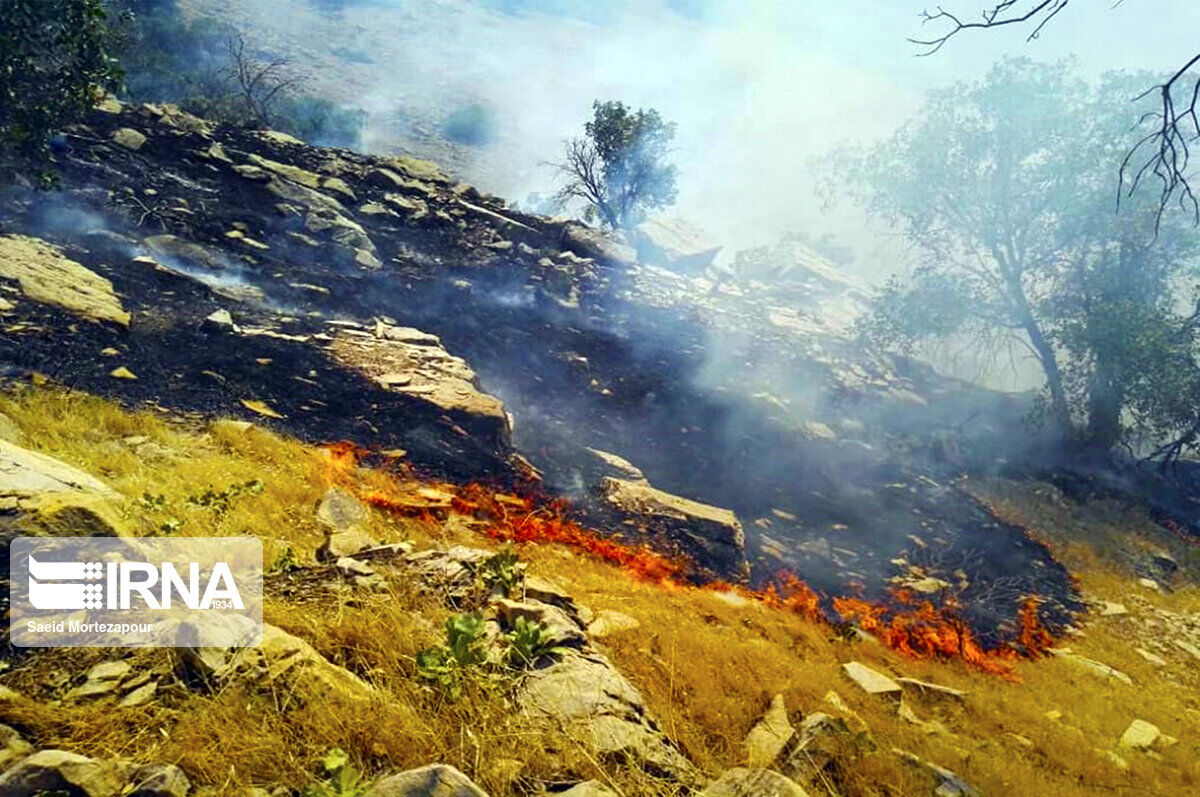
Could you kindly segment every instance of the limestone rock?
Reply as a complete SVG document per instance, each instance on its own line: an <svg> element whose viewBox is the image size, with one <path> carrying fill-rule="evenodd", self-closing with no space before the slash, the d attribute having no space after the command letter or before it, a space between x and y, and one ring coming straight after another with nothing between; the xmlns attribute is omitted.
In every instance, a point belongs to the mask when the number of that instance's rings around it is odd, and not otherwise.
<svg viewBox="0 0 1200 797"><path fill-rule="evenodd" d="M602 638L609 635L637 629L641 625L637 619L624 613L611 610L600 610L595 617L587 626L587 632L590 637L597 638Z"/></svg>
<svg viewBox="0 0 1200 797"><path fill-rule="evenodd" d="M710 266L722 247L708 237L706 233L683 219L677 218L654 218L642 222L635 227L631 235L640 261L663 266L685 273L694 274L702 273Z"/></svg>
<svg viewBox="0 0 1200 797"><path fill-rule="evenodd" d="M58 307L92 321L108 321L128 327L131 315L124 310L110 282L78 263L64 256L59 249L37 238L18 235L0 235L0 278L16 281L24 295L34 301Z"/></svg>
<svg viewBox="0 0 1200 797"><path fill-rule="evenodd" d="M894 747L893 752L909 763L925 770L933 776L937 784L933 792L934 797L978 797L978 791L954 772L929 761L925 760L914 754Z"/></svg>
<svg viewBox="0 0 1200 797"><path fill-rule="evenodd" d="M6 769L33 752L33 747L14 729L6 725L0 724L0 771Z"/></svg>
<svg viewBox="0 0 1200 797"><path fill-rule="evenodd" d="M641 484L650 484L641 470L627 460L616 454L592 448L585 448L586 452L591 455L592 460L581 465L583 483L589 487L598 486L604 477L611 477Z"/></svg>
<svg viewBox="0 0 1200 797"><path fill-rule="evenodd" d="M487 797L487 795L465 775L454 767L443 764L432 764L416 769L410 770L386 777L375 783L366 793L365 797Z"/></svg>
<svg viewBox="0 0 1200 797"><path fill-rule="evenodd" d="M747 760L750 767L761 767L770 766L793 734L794 729L789 721L783 695L778 693L772 700L766 714L748 733L744 743L747 749Z"/></svg>
<svg viewBox="0 0 1200 797"><path fill-rule="evenodd" d="M578 622L572 618L561 608L535 600L528 600L521 602L500 598L493 602L499 618L504 626L509 629L513 627L517 619L522 617L529 621L537 622L545 628L553 644L561 646L568 645L582 646L587 640Z"/></svg>
<svg viewBox="0 0 1200 797"><path fill-rule="evenodd" d="M592 258L605 265L626 268L636 265L637 255L634 249L600 230L577 223L568 223L563 227L561 247L583 257Z"/></svg>
<svg viewBox="0 0 1200 797"><path fill-rule="evenodd" d="M844 719L819 712L813 712L804 717L795 733L787 740L774 761L774 768L798 782L820 789L829 782L837 782L842 776L846 766L874 747L866 733L854 733L850 731Z"/></svg>
<svg viewBox="0 0 1200 797"><path fill-rule="evenodd" d="M208 315L201 324L201 329L206 332L215 333L236 332L237 328L234 323L231 313L227 309L221 308Z"/></svg>
<svg viewBox="0 0 1200 797"><path fill-rule="evenodd" d="M252 164L312 189L317 189L322 185L320 176L312 172L290 164L282 163L264 158L251 153L246 159Z"/></svg>
<svg viewBox="0 0 1200 797"><path fill-rule="evenodd" d="M127 766L114 762L102 761L60 750L44 750L28 756L0 775L0 792L8 797L37 797L51 793L64 793L81 797L115 797L121 793L126 782Z"/></svg>
<svg viewBox="0 0 1200 797"><path fill-rule="evenodd" d="M1162 734L1157 726L1140 719L1134 719L1123 734L1120 740L1120 746L1129 748L1145 750L1151 748Z"/></svg>
<svg viewBox="0 0 1200 797"><path fill-rule="evenodd" d="M862 689L869 694L878 695L885 695L899 698L902 688L897 682L857 661L853 661L843 664L843 672Z"/></svg>
<svg viewBox="0 0 1200 797"><path fill-rule="evenodd" d="M909 691L922 696L951 698L958 701L964 700L967 694L965 691L950 687L906 677L899 677L894 680Z"/></svg>
<svg viewBox="0 0 1200 797"><path fill-rule="evenodd" d="M1132 686L1132 679L1126 674L1102 662L1074 653L1068 649L1052 648L1050 653L1059 658L1102 678L1116 680Z"/></svg>
<svg viewBox="0 0 1200 797"><path fill-rule="evenodd" d="M339 487L330 487L323 497L317 511L317 519L327 530L326 540L315 553L319 561L332 561L378 546L378 541L365 530L369 519L369 510L349 492Z"/></svg>
<svg viewBox="0 0 1200 797"><path fill-rule="evenodd" d="M612 665L605 657L595 654L569 652L553 665L529 672L516 697L518 706L528 716L546 721L549 727L602 756L625 756L654 771L667 773L675 777L691 778L691 765L666 738L649 716L641 695Z"/></svg>
<svg viewBox="0 0 1200 797"><path fill-rule="evenodd" d="M178 766L167 764L153 764L138 768L130 778L127 797L186 797L190 790L191 784L185 773Z"/></svg>
<svg viewBox="0 0 1200 797"><path fill-rule="evenodd" d="M807 792L792 780L781 774L767 769L755 768L737 768L729 770L700 793L699 797L807 797Z"/></svg>
<svg viewBox="0 0 1200 797"><path fill-rule="evenodd" d="M347 330L338 331L329 349L337 363L363 374L389 392L409 397L448 417L472 438L493 451L507 450L511 444L511 422L502 402L479 389L477 376L464 360L447 352L434 337L412 329L419 336L405 335L405 328L379 324L372 336L351 335Z"/></svg>
<svg viewBox="0 0 1200 797"><path fill-rule="evenodd" d="M281 696L284 703L333 701L356 704L367 704L374 698L375 692L369 685L347 670L330 662L303 640L269 624L264 624L261 644L254 647L234 648L228 651L214 648L183 649L186 660L198 671L208 671L217 683L233 679L244 679L260 688Z"/></svg>
<svg viewBox="0 0 1200 797"><path fill-rule="evenodd" d="M125 523L113 503L121 496L98 479L54 458L0 440L0 497L17 511L0 517L0 538L9 539L15 536L121 536L126 534Z"/></svg>
<svg viewBox="0 0 1200 797"><path fill-rule="evenodd" d="M114 142L128 150L135 151L139 150L146 142L146 136L140 132L131 128L120 128L112 133L111 137Z"/></svg>
<svg viewBox="0 0 1200 797"><path fill-rule="evenodd" d="M741 524L731 511L705 504L665 492L647 484L606 477L600 483L601 498L610 508L626 518L646 522L652 537L662 535L692 557L699 565L727 575L739 576L749 569L744 556L745 535Z"/></svg>

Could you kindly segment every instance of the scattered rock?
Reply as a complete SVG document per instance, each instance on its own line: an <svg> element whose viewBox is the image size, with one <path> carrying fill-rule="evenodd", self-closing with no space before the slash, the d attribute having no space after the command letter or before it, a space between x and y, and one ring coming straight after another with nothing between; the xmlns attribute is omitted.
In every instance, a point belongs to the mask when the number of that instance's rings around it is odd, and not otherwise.
<svg viewBox="0 0 1200 797"><path fill-rule="evenodd" d="M1147 661L1158 667L1166 666L1166 660L1154 653L1139 647L1134 649L1138 654Z"/></svg>
<svg viewBox="0 0 1200 797"><path fill-rule="evenodd" d="M885 695L899 699L903 688L894 680L856 661L843 664L843 670L848 677L867 693L877 695Z"/></svg>
<svg viewBox="0 0 1200 797"><path fill-rule="evenodd" d="M602 638L609 635L637 629L641 625L638 620L626 614L611 610L600 610L595 617L587 626L587 632L590 637L597 638Z"/></svg>
<svg viewBox="0 0 1200 797"><path fill-rule="evenodd" d="M1155 725L1140 719L1134 719L1122 735L1119 744L1123 747L1143 750L1151 748L1162 733Z"/></svg>
<svg viewBox="0 0 1200 797"><path fill-rule="evenodd" d="M1050 653L1061 659L1103 678L1117 680L1128 685L1132 685L1132 679L1126 674L1102 662L1076 654L1065 648L1051 648Z"/></svg>
<svg viewBox="0 0 1200 797"><path fill-rule="evenodd" d="M135 771L130 779L127 791L123 793L123 797L187 797L191 787L190 782L185 773L177 766L168 764L154 764L141 767Z"/></svg>
<svg viewBox="0 0 1200 797"><path fill-rule="evenodd" d="M598 781L590 780L576 785L562 792L557 793L557 797L617 797L616 793L611 790Z"/></svg>
<svg viewBox="0 0 1200 797"><path fill-rule="evenodd" d="M830 783L840 783L846 766L856 760L865 752L873 748L873 744L865 733L852 733L843 719L820 712L813 712L803 718L797 731L788 740L775 759L774 768L800 783L825 791Z"/></svg>
<svg viewBox="0 0 1200 797"><path fill-rule="evenodd" d="M912 753L894 747L892 751L906 761L929 772L935 779L937 784L933 792L934 797L978 797L978 791L954 772L931 762L927 761Z"/></svg>
<svg viewBox="0 0 1200 797"><path fill-rule="evenodd" d="M231 313L227 309L221 308L208 315L203 321L201 325L201 329L206 332L213 333L237 332L237 328L234 323Z"/></svg>
<svg viewBox="0 0 1200 797"><path fill-rule="evenodd" d="M37 238L18 235L0 235L0 278L16 281L24 295L34 301L58 307L92 321L108 321L124 326L129 326L130 314L124 310L110 282L78 263L65 257L59 248Z"/></svg>
<svg viewBox="0 0 1200 797"><path fill-rule="evenodd" d="M518 618L523 617L528 621L537 622L545 628L554 645L563 646L567 645L582 646L587 640L579 624L561 608L535 600L520 602L499 598L493 602L500 620L505 627L511 629Z"/></svg>
<svg viewBox="0 0 1200 797"><path fill-rule="evenodd" d="M120 128L112 133L111 137L114 142L128 150L135 151L139 150L146 142L146 136L140 132L131 128Z"/></svg>
<svg viewBox="0 0 1200 797"><path fill-rule="evenodd" d="M770 766L795 731L789 721L783 695L778 693L772 700L766 713L747 735L744 743L747 750L747 759L749 766L754 768Z"/></svg>
<svg viewBox="0 0 1200 797"><path fill-rule="evenodd" d="M906 687L911 691L924 696L952 698L961 702L968 695L965 691L950 687L905 677L899 677L895 679L902 687Z"/></svg>
<svg viewBox="0 0 1200 797"><path fill-rule="evenodd" d="M416 769L410 770L386 777L378 781L366 792L365 797L488 797L485 793L459 770L451 766L443 764L432 764Z"/></svg>
<svg viewBox="0 0 1200 797"><path fill-rule="evenodd" d="M1101 602L1101 608L1100 612L1101 616L1118 616L1125 615L1129 612L1124 604L1106 601Z"/></svg>
<svg viewBox="0 0 1200 797"><path fill-rule="evenodd" d="M83 797L117 797L125 786L128 767L116 762L102 761L60 750L44 750L28 756L0 775L0 792L8 797L39 797L50 794L65 794Z"/></svg>
<svg viewBox="0 0 1200 797"><path fill-rule="evenodd" d="M662 536L679 548L700 566L724 574L745 574L749 572L744 552L745 534L741 524L733 512L668 493L645 483L606 477L600 483L600 495L605 504L626 520L645 524L652 538Z"/></svg>
<svg viewBox="0 0 1200 797"><path fill-rule="evenodd" d="M605 265L624 268L633 267L637 262L636 250L600 230L576 223L568 223L563 227L561 247L583 257L592 258Z"/></svg>
<svg viewBox="0 0 1200 797"><path fill-rule="evenodd" d="M4 770L33 752L33 747L14 729L6 725L0 724L0 771Z"/></svg>
<svg viewBox="0 0 1200 797"><path fill-rule="evenodd" d="M637 225L631 235L640 260L647 263L664 266L683 273L696 274L704 272L712 263L722 246L711 239L700 229L680 218L658 218L647 220Z"/></svg>
<svg viewBox="0 0 1200 797"><path fill-rule="evenodd" d="M699 797L807 797L807 792L797 784L785 776L771 770L758 768L735 768L727 771L700 793Z"/></svg>
<svg viewBox="0 0 1200 797"><path fill-rule="evenodd" d="M137 380L137 376L125 366L120 366L110 371L109 376L116 379L127 380L132 381Z"/></svg>
<svg viewBox="0 0 1200 797"><path fill-rule="evenodd" d="M556 735L561 733L603 757L629 758L652 772L691 781L692 766L664 735L649 716L641 695L612 665L606 658L598 654L570 651L552 665L529 672L517 695L517 704L528 717L545 720Z"/></svg>

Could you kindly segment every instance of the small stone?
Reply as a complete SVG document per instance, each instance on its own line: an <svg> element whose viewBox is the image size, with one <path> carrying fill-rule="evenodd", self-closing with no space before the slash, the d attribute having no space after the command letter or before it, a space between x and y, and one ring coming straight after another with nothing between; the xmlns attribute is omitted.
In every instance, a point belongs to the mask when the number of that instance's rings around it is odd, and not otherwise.
<svg viewBox="0 0 1200 797"><path fill-rule="evenodd" d="M354 256L355 263L364 268L375 270L382 268L382 262L371 252L365 249L357 249Z"/></svg>
<svg viewBox="0 0 1200 797"><path fill-rule="evenodd" d="M598 638L602 638L611 634L634 630L640 627L639 621L628 615L620 612L609 610L600 610L594 620L587 626L588 635Z"/></svg>
<svg viewBox="0 0 1200 797"><path fill-rule="evenodd" d="M128 792L132 797L187 797L192 785L185 774L179 767L169 764L153 764L140 767L131 777Z"/></svg>
<svg viewBox="0 0 1200 797"><path fill-rule="evenodd" d="M1137 582L1141 587L1158 591L1159 587L1158 583L1152 579L1146 578L1139 578Z"/></svg>
<svg viewBox="0 0 1200 797"><path fill-rule="evenodd" d="M119 366L111 371L109 375L113 378L127 380L137 380L137 377L134 373L124 366Z"/></svg>
<svg viewBox="0 0 1200 797"><path fill-rule="evenodd" d="M32 753L34 748L14 729L6 725L0 724L0 771L7 768L16 762Z"/></svg>
<svg viewBox="0 0 1200 797"><path fill-rule="evenodd" d="M130 692L117 704L122 707L131 707L143 705L153 699L157 690L157 683L152 681L137 688Z"/></svg>
<svg viewBox="0 0 1200 797"><path fill-rule="evenodd" d="M117 349L110 347L106 347L100 351L100 355L107 357L117 356L121 353Z"/></svg>
<svg viewBox="0 0 1200 797"><path fill-rule="evenodd" d="M1120 770L1125 771L1129 770L1129 765L1126 760L1115 752L1098 748L1095 748L1095 752L1102 757L1106 759Z"/></svg>
<svg viewBox="0 0 1200 797"><path fill-rule="evenodd" d="M1166 660L1154 653L1141 648L1135 648L1135 650L1142 658L1158 667L1164 666L1167 664Z"/></svg>
<svg viewBox="0 0 1200 797"><path fill-rule="evenodd" d="M206 317L201 324L201 330L205 332L212 333L233 332L237 329L235 325L231 313L226 309L222 308L215 311Z"/></svg>
<svg viewBox="0 0 1200 797"><path fill-rule="evenodd" d="M856 661L843 664L843 669L846 675L865 691L870 694L880 694L899 697L902 691L901 686L890 678Z"/></svg>
<svg viewBox="0 0 1200 797"><path fill-rule="evenodd" d="M698 797L807 797L807 792L791 779L774 771L758 768L736 768L727 771L717 780L699 793Z"/></svg>
<svg viewBox="0 0 1200 797"><path fill-rule="evenodd" d="M1162 733L1155 725L1140 719L1134 719L1120 739L1120 746L1135 749L1149 749Z"/></svg>
<svg viewBox="0 0 1200 797"><path fill-rule="evenodd" d="M1195 658L1200 659L1200 648L1184 640L1178 639L1173 640L1174 644L1182 650Z"/></svg>
<svg viewBox="0 0 1200 797"><path fill-rule="evenodd" d="M122 679L130 672L131 666L128 661L120 660L113 660L100 663L91 668L88 673L87 679L97 681Z"/></svg>
<svg viewBox="0 0 1200 797"><path fill-rule="evenodd" d="M1104 601L1101 606L1100 616L1119 616L1128 614L1126 606L1124 604L1106 601Z"/></svg>

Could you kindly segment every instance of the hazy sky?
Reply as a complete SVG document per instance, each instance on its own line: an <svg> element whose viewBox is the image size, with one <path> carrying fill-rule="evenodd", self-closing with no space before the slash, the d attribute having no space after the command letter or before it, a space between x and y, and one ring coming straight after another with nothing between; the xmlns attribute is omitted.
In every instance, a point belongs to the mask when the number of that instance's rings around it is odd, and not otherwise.
<svg viewBox="0 0 1200 797"><path fill-rule="evenodd" d="M184 0L185 6L218 12L261 32L266 43L287 51L363 51L373 60L365 65L318 59L312 76L329 90L378 112L407 106L429 115L478 99L496 110L499 131L496 143L479 157L469 178L511 199L554 187L553 175L542 163L558 156L563 138L580 133L593 99L613 99L656 108L679 125L675 158L680 168L679 213L701 223L732 248L770 241L789 228L835 232L876 261L879 272L890 271L887 238L867 234L853 214L823 214L814 195L812 162L840 142L869 139L886 134L917 109L922 91L957 80L978 78L1000 56L1013 52L1048 61L1076 54L1086 75L1112 68L1173 70L1200 47L1200 3L1185 0L1076 0L1031 43L1020 28L965 33L934 56L920 59L905 37L921 33L922 0L697 0L368 0L333 13L308 0ZM985 0L941 0L947 8L965 15L979 12Z"/></svg>

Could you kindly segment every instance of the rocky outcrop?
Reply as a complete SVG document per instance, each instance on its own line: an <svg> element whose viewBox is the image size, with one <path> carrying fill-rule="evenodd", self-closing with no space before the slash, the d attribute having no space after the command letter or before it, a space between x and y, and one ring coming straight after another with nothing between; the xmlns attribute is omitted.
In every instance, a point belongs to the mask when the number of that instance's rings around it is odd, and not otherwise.
<svg viewBox="0 0 1200 797"><path fill-rule="evenodd" d="M511 447L511 424L502 402L479 389L477 376L464 360L447 352L437 337L415 329L378 322L372 332L348 329L339 330L330 346L330 352L337 361L367 376L384 390L426 403L462 429L464 435L492 446L498 452Z"/></svg>
<svg viewBox="0 0 1200 797"><path fill-rule="evenodd" d="M6 540L16 536L116 536L125 534L125 524L115 506L119 494L94 477L54 458L0 440L0 537Z"/></svg>
<svg viewBox="0 0 1200 797"><path fill-rule="evenodd" d="M646 220L634 227L631 236L641 262L663 266L687 274L701 274L711 266L722 246L714 241L702 230L683 219L677 218L655 218Z"/></svg>
<svg viewBox="0 0 1200 797"><path fill-rule="evenodd" d="M347 670L330 662L303 640L269 624L264 624L261 644L256 646L224 649L214 648L181 648L183 662L194 674L218 684L236 679L281 696L283 710L297 703L329 701L354 705L367 705L376 697L375 691L366 683Z"/></svg>
<svg viewBox="0 0 1200 797"><path fill-rule="evenodd" d="M593 259L602 264L612 267L628 268L637 264L637 254L635 250L615 237L599 229L576 223L568 223L562 229L561 247L582 257Z"/></svg>
<svg viewBox="0 0 1200 797"><path fill-rule="evenodd" d="M125 311L110 282L89 269L65 256L60 249L40 239L21 235L2 235L0 239L0 278L17 282L23 295L33 301L57 306L90 321L106 321L125 326L130 323L130 314Z"/></svg>
<svg viewBox="0 0 1200 797"><path fill-rule="evenodd" d="M744 553L745 535L740 522L732 512L665 492L644 483L604 476L599 486L600 496L609 509L625 523L643 528L653 542L663 542L694 561L700 568L735 577L744 577L749 573Z"/></svg>

